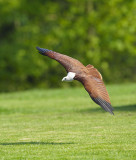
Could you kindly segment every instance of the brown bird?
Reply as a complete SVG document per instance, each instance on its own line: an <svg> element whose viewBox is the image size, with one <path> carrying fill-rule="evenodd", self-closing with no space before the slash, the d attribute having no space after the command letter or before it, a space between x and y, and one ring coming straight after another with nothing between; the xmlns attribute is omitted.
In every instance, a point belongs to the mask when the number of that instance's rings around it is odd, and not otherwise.
<svg viewBox="0 0 136 160"><path fill-rule="evenodd" d="M59 62L66 70L68 74L66 74L68 75L61 80L64 81L68 81L77 80L81 82L84 86L84 87L89 94L92 99L95 103L99 105L106 111L112 114L115 114L111 111L113 111L113 108L112 108L109 96L103 81L102 78L101 74L99 72L94 66L89 64L90 65L85 66L80 62L78 60L68 56L55 52L54 51L38 47L36 47L40 54L47 56Z"/></svg>

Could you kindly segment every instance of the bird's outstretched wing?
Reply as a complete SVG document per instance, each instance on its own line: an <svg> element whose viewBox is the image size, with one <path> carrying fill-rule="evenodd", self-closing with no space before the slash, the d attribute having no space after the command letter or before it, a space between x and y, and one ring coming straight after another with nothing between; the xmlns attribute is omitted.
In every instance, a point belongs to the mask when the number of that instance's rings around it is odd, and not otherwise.
<svg viewBox="0 0 136 160"><path fill-rule="evenodd" d="M80 62L78 60L63 54L57 53L59 52L54 52L54 51L38 47L36 47L40 54L45 55L43 56L47 56L57 61L65 68L67 72L75 72L75 74L77 70L81 68L85 68L85 66Z"/></svg>
<svg viewBox="0 0 136 160"><path fill-rule="evenodd" d="M106 111L112 114L115 114L111 111L113 111L113 108L112 108L108 93L104 84L103 80L99 78L93 77L95 76L88 75L85 79L83 83L84 86L86 90L89 94L93 101L99 105Z"/></svg>

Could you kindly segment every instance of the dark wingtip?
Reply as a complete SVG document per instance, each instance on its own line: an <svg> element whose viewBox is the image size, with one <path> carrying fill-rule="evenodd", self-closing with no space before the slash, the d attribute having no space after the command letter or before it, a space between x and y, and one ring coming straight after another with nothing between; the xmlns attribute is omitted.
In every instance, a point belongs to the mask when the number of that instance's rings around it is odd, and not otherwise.
<svg viewBox="0 0 136 160"><path fill-rule="evenodd" d="M112 110L108 111L110 114L114 116L114 114Z"/></svg>
<svg viewBox="0 0 136 160"><path fill-rule="evenodd" d="M45 55L43 54L52 50L50 50L38 47L35 48L39 51L40 54Z"/></svg>
<svg viewBox="0 0 136 160"><path fill-rule="evenodd" d="M110 113L112 116L113 114L114 116L113 109L112 105L108 102L102 99L97 97L98 98L92 98L93 101L99 105L106 111Z"/></svg>
<svg viewBox="0 0 136 160"><path fill-rule="evenodd" d="M114 115L113 111L111 114L114 116Z"/></svg>

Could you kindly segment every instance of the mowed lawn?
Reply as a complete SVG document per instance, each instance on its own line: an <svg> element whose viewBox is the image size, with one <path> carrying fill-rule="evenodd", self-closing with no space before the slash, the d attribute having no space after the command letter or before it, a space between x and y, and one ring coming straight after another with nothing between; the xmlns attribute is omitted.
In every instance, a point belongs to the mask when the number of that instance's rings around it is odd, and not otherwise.
<svg viewBox="0 0 136 160"><path fill-rule="evenodd" d="M136 160L136 84L122 84L120 85L108 85L107 89L110 95L112 104L115 110L114 111L115 115L113 116L106 112L92 101L84 88L73 88L45 90L33 90L11 93L1 93L0 96L0 160L45 160L43 159L52 160Z"/></svg>

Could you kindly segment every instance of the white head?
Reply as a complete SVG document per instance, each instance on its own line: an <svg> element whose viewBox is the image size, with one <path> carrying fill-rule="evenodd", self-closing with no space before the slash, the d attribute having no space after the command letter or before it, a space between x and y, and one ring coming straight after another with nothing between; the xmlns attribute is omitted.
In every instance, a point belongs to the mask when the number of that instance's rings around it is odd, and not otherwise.
<svg viewBox="0 0 136 160"><path fill-rule="evenodd" d="M72 72L68 72L67 76L62 79L62 81L70 81L74 80L74 78L76 74Z"/></svg>

